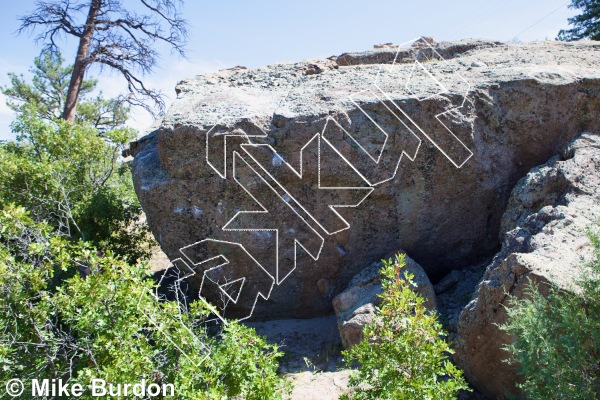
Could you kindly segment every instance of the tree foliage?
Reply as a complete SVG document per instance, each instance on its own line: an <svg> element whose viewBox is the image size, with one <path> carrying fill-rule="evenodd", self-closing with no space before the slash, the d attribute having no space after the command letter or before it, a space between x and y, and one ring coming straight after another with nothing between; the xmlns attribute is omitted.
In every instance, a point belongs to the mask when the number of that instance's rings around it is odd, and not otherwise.
<svg viewBox="0 0 600 400"><path fill-rule="evenodd" d="M124 126L129 110L115 99L105 99L101 95L89 99L84 96L77 120L70 124L58 118L66 97L67 77L72 67L64 66L60 54L43 53L34 63L32 83L14 74L10 74L11 85L1 89L8 98L8 105L19 114L10 127L17 136L15 142L0 143L0 203L5 204L10 202L26 207L36 221L45 221L71 239L89 241L103 250L109 250L131 262L148 256L152 241L146 226L141 220L141 208L134 192L129 165L121 161L121 151L135 135L135 131ZM94 89L96 81L92 79L84 83L85 95Z"/></svg>
<svg viewBox="0 0 600 400"><path fill-rule="evenodd" d="M504 348L512 355L508 362L517 364L524 381L518 385L527 399L593 399L600 398L600 310L600 238L597 232L590 232L590 237L595 249L593 260L588 264L588 270L579 284L581 291L578 295L551 287L548 294L545 298L540 292L539 287L530 282L524 299L513 299L507 308L508 320L501 328L512 335L516 341Z"/></svg>
<svg viewBox="0 0 600 400"><path fill-rule="evenodd" d="M72 37L79 43L72 69L62 114L62 118L69 121L74 121L84 79L85 72L93 65L115 71L125 79L130 94L123 100L152 112L152 108L144 100L152 100L162 112L164 103L162 94L146 86L140 76L152 71L158 58L157 45L162 42L168 45L176 52L183 56L187 32L185 22L180 15L181 0L137 0L137 7L125 7L122 0L63 0L49 1L37 0L35 9L27 15L20 18L21 22L20 32L34 30L39 31L36 40L44 44L46 52L55 53L59 51L57 40L67 37Z"/></svg>
<svg viewBox="0 0 600 400"><path fill-rule="evenodd" d="M35 110L36 114L47 121L57 121L61 116L66 102L69 80L73 70L73 66L63 66L64 60L60 52L52 53L44 50L41 55L34 59L34 67L29 70L34 75L30 84L20 75L9 73L10 85L0 89L7 98L7 106L18 114L22 114L27 111ZM129 115L129 110L119 98L104 98L101 92L94 97L90 96L97 86L97 79L87 79L82 82L78 112L75 121L80 122L87 122L102 133L112 129L123 127Z"/></svg>
<svg viewBox="0 0 600 400"><path fill-rule="evenodd" d="M558 35L557 40L562 40L569 41L585 39L596 40L600 40L600 0L572 0L570 8L574 8L582 11L582 13L568 20L571 25L573 25L573 28L566 30L561 30Z"/></svg>
<svg viewBox="0 0 600 400"><path fill-rule="evenodd" d="M349 378L353 391L342 398L350 399L455 399L460 389L467 389L467 385L460 370L455 367L448 359L448 354L453 353L447 342L443 339L444 333L436 315L427 311L423 297L415 291L414 276L407 272L401 275L404 264L404 255L398 255L395 262L384 260L382 287L383 285L382 302L374 319L364 330L363 341L344 352L345 360L349 366L356 361L360 364L359 370Z"/></svg>
<svg viewBox="0 0 600 400"><path fill-rule="evenodd" d="M152 243L145 224L141 220L141 209L133 189L129 165L121 160L121 151L136 133L123 125L129 110L115 99L87 98L95 85L95 80L84 81L79 113L73 122L58 117L68 96L67 77L73 68L64 66L60 53L43 53L35 62L33 82L27 83L23 77L11 74L11 86L2 89L9 99L9 106L19 114L11 126L17 141L0 143L0 348L0 380L21 379L25 384L25 397L30 397L32 379L55 379L87 387L94 378L114 384L130 384L145 380L152 383L175 385L177 398L204 399L240 398L255 399L280 399L290 387L276 372L281 352L253 330L232 320L221 326L208 325L211 306L200 300L189 303L178 286L170 287L179 301L160 300L148 266L137 261L147 256ZM82 398L93 398L89 390Z"/></svg>
<svg viewBox="0 0 600 400"><path fill-rule="evenodd" d="M0 374L3 383L18 376L26 385L26 393L31 393L31 379L58 379L89 386L93 377L115 384L134 383L142 379L160 384L173 383L178 398L195 399L218 399L238 396L249 399L281 398L287 387L283 379L276 375L277 360L281 355L276 346L270 345L251 329L230 321L216 336L208 334L205 320L210 311L207 305L199 301L189 304L157 301L154 295L154 283L144 265L128 265L108 252L100 258L91 246L83 242L72 243L46 223L36 223L23 208L10 205L0 211ZM90 269L91 274L82 278L80 265ZM81 398L92 398L89 392Z"/></svg>

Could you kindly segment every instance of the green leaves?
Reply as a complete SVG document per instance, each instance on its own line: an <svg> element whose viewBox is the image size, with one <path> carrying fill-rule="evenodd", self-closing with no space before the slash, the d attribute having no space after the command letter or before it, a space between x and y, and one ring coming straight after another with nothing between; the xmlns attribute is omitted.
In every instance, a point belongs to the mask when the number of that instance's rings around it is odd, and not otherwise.
<svg viewBox="0 0 600 400"><path fill-rule="evenodd" d="M412 289L417 285L413 282L414 276L406 271L403 275L404 255L398 255L395 262L384 260L382 285L383 289L382 302L374 319L364 330L364 339L349 350L344 351L345 361L350 366L356 362L360 364L359 371L350 377L350 385L354 388L351 393L341 397L347 399L455 399L460 389L469 389L461 372L447 359L452 350L443 338L444 333L436 315L427 311L422 296Z"/></svg>
<svg viewBox="0 0 600 400"><path fill-rule="evenodd" d="M600 242L597 232L590 231L590 239L595 248L593 260L589 263L583 279L579 283L580 293L576 294L549 287L547 297L540 294L539 286L530 281L523 299L512 299L507 308L508 320L500 328L513 336L516 340L505 348L512 356L507 362L516 363L523 378L519 386L528 399L585 399L598 398L600 393L600 320Z"/></svg>
<svg viewBox="0 0 600 400"><path fill-rule="evenodd" d="M72 124L64 121L49 122L38 116L35 112L26 110L13 122L13 129L19 134L17 142L0 144L0 202L13 203L26 207L37 221L46 221L74 240L83 239L93 243L104 251L111 250L131 263L148 256L151 242L146 226L140 222L141 208L134 192L129 168L121 163L120 154L123 147L135 134L129 128L118 128L100 135L97 129L88 124L76 122Z"/></svg>
<svg viewBox="0 0 600 400"><path fill-rule="evenodd" d="M9 99L9 106L19 114L11 127L17 135L17 142L0 143L0 357L0 380L5 381L18 377L29 383L31 378L61 379L88 385L94 377L114 383L135 383L145 378L148 382L175 384L178 399L219 399L238 396L248 399L279 399L290 387L276 372L281 352L253 330L232 321L210 336L207 330L208 307L201 301L184 304L157 300L152 294L155 288L147 266L135 263L148 256L152 244L147 227L140 222L141 208L134 193L129 166L121 161L121 151L137 133L123 126L129 111L119 99L105 99L101 95L90 99L80 99L77 118L73 124L60 120L72 67L64 67L60 55L45 53L35 61L34 80L28 84L22 77L11 74L11 87L1 89ZM96 81L84 81L81 93L84 97L94 89Z"/></svg>
<svg viewBox="0 0 600 400"><path fill-rule="evenodd" d="M8 98L8 105L19 114L10 127L17 136L17 142L0 143L0 202L4 204L13 203L26 207L36 221L45 221L72 239L89 241L104 251L111 250L131 263L149 256L153 242L145 225L140 222L141 208L134 192L129 168L121 161L121 152L137 132L124 126L129 111L119 99L105 99L100 95L89 100L84 99L95 88L96 80L84 81L80 95L80 112L73 124L60 119L73 67L64 67L61 55L46 52L34 60L33 77L31 84L15 74L10 74L11 86L0 89Z"/></svg>
<svg viewBox="0 0 600 400"><path fill-rule="evenodd" d="M102 257L97 256L95 249L84 242L74 243L51 231L48 225L35 223L22 207L9 206L0 211L0 299L0 380L5 382L17 376L27 382L29 378L61 379L88 385L94 377L114 383L135 383L145 379L150 382L175 384L177 398L192 399L218 399L237 396L247 399L280 399L289 387L276 373L278 358L282 355L275 345L270 345L252 329L231 321L214 336L207 332L206 318L210 313L204 302L193 302L187 307L175 302L158 302L153 295L154 285L146 265L130 265L108 253ZM87 266L93 272L83 279L78 272L78 266ZM91 398L88 393L82 398ZM67 266L65 273L60 269Z"/></svg>
<svg viewBox="0 0 600 400"><path fill-rule="evenodd" d="M1 92L8 98L7 106L19 114L29 113L46 121L58 121L63 111L73 70L73 66L63 66L64 60L61 54L43 51L40 56L34 59L34 67L29 70L33 75L31 83L26 82L23 76L9 72L10 86L0 88ZM83 80L79 95L78 114L76 118L78 122L90 125L102 133L118 128L122 128L128 117L130 110L124 104L123 99L117 98L105 99L101 93L92 98L87 98L96 88L97 80L93 79Z"/></svg>

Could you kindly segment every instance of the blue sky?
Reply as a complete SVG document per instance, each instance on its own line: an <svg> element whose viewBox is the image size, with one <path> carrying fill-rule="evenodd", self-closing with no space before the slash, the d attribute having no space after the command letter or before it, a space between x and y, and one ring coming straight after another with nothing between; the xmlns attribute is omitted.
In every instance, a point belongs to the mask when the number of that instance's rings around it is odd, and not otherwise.
<svg viewBox="0 0 600 400"><path fill-rule="evenodd" d="M301 1L267 0L244 1L240 0L187 0L184 6L184 14L189 23L188 60L181 59L162 48L159 66L146 80L150 86L163 90L170 98L174 98L174 89L176 82L187 77L236 65L255 67L282 61L294 61L370 49L375 44L390 42L401 43L419 36L432 36L438 41L477 38L507 41L517 38L523 41L554 39L559 29L567 27L567 19L578 12L567 7L570 2L563 0L500 0L411 1L305 0ZM0 85L8 84L7 71L22 73L26 76L34 57L39 54L40 47L35 45L33 37L26 34L15 35L19 23L18 18L34 8L34 0L4 2L0 20ZM125 88L118 76L105 73L99 75L93 72L99 79L101 89L108 95L115 95ZM9 125L15 116L6 108L4 98L0 95L0 140L13 138ZM130 124L141 130L152 122L145 112L137 110ZM74 55L74 42L66 42L63 53L68 62ZM124 3L136 7L137 0L124 0Z"/></svg>

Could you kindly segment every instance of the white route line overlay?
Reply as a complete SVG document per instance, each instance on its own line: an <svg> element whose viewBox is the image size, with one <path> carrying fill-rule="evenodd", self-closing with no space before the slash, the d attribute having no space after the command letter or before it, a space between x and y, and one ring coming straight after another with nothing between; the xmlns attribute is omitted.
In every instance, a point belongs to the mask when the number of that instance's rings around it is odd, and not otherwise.
<svg viewBox="0 0 600 400"><path fill-rule="evenodd" d="M208 242L222 243L237 246L260 268L275 281L271 274L248 252L242 244L228 241L207 238L181 248L180 252L194 267L190 269L192 273L180 279L184 279L196 274L196 269L203 264L218 258L224 259L224 262L214 267L204 271L199 291L199 295L202 291L206 278L217 285L222 292L236 305L246 280L246 276L226 283L226 285L230 285L235 282L242 280L242 285L235 300L224 290L222 286L207 277L207 273L214 269L222 267L230 264L229 258L221 254L211 257L198 263L194 263L185 253L184 250L203 243ZM239 318L239 321L249 318L254 311L259 296L268 301L274 285L272 281L269 291L265 296L262 292L258 292L253 304L251 311L247 317ZM227 323L227 320L218 312L214 306L210 305L210 309L223 323ZM206 303L208 303L200 294L199 298ZM182 260L186 265L189 268L189 265ZM224 313L225 309L222 310Z"/></svg>
<svg viewBox="0 0 600 400"><path fill-rule="evenodd" d="M250 137L264 138L268 137L268 134L258 127L263 133L259 135L249 135L244 131L240 129L241 133L239 134L235 134L231 132L220 133L215 135L211 135L211 132L220 124L214 124L206 133L206 144L205 155L207 164L223 179L227 179L227 137L241 137L246 138L248 144L251 144ZM209 146L209 142L211 137L224 137L223 150L223 170L222 172L215 166L211 163L209 155L210 153Z"/></svg>
<svg viewBox="0 0 600 400"><path fill-rule="evenodd" d="M353 208L357 207L373 192L374 188L356 187L330 187L321 185L321 135L317 133L300 149L300 171L297 170L280 156L271 145L265 144L244 144L241 146L245 153L283 190L321 229L329 235L333 235L350 228L350 224L338 212L335 208ZM331 204L327 206L343 223L346 227L330 233L312 214L302 203L293 196L291 192L272 175L265 166L260 163L254 155L247 149L252 148L267 147L273 154L279 158L286 167L299 178L303 180L304 150L311 145L314 140L317 140L317 156L318 170L317 179L318 185L317 189L348 190L363 191L367 193L355 204ZM330 143L325 140L328 145L337 153L337 151ZM348 161L344 159L347 164L355 170L353 166ZM305 222L309 225L308 221L301 217Z"/></svg>
<svg viewBox="0 0 600 400"><path fill-rule="evenodd" d="M396 108L406 116L423 135L456 167L460 168L473 156L473 152L456 136L448 126L441 121L440 117L453 111L464 107L471 85L460 73L453 71L454 75L458 76L465 86L460 105L452 107L445 111L434 116L436 119L469 154L469 155L463 162L459 164L448 155L441 146L405 113L402 109L379 85L379 78L385 69L389 72L397 62L400 51L406 49L406 45L414 43L421 39L414 39L400 45L393 62L391 65L382 64L374 82L375 87L390 101L394 104ZM408 92L412 92L408 87L414 74L418 67L437 84L442 89L438 92L418 101L426 100L435 96L449 93L449 89L444 86L416 57L415 62L407 79L404 87ZM452 65L433 48L429 42L422 41L439 59L438 61L445 63L448 67L453 68ZM414 91L413 94L417 99L418 97Z"/></svg>
<svg viewBox="0 0 600 400"><path fill-rule="evenodd" d="M249 137L268 137L267 132L260 135L248 135L244 130L240 135L229 132L221 133L213 136L224 136L223 151L223 172L210 162L209 142L212 130L218 125L213 126L206 134L206 162L222 179L227 179L227 136L246 138L248 143L240 144L243 150L319 227L329 235L332 235L350 228L350 224L339 214L335 208L340 207L356 208L373 192L375 186L388 181L396 176L401 160L405 154L412 162L416 159L421 143L421 139L417 137L419 143L412 156L403 150L399 158L391 178L376 182L371 182L325 137L325 130L331 120L348 135L364 153L370 157L376 164L380 163L382 155L390 135L370 117L354 98L357 95L350 95L349 100L385 135L385 139L377 158L373 157L362 145L333 118L328 117L323 131L310 139L300 151L300 173L288 163L268 144L252 144ZM263 211L240 211L223 226L222 231L268 231L275 232L276 242L276 276L274 277L249 254L242 244L229 242L240 246L246 254L251 257L279 286L297 267L298 246L302 247L313 260L317 261L324 245L324 239L310 226L309 222L292 207L287 202L256 170L245 161L238 152L233 151L233 172L235 181L259 204ZM349 205L327 205L343 222L346 227L334 232L330 232L278 181L268 171L248 150L249 147L267 146L295 175L302 179L303 173L303 166L302 159L304 150L316 137L318 141L318 189L329 189L368 190L368 192L358 203ZM320 238L321 244L318 252L314 255L298 240L294 238L294 268L280 280L279 271L279 229L244 229L228 228L229 224L240 214L250 214L254 213L269 214L267 208L257 200L235 176L236 163L238 159L244 163L305 223L312 232ZM321 138L372 188L342 187L321 187L321 161L320 157L321 149ZM464 106L471 86L459 73L453 72L467 85L460 104L434 116L438 121L467 151L469 155L462 163L458 164L445 152L443 148L402 110L378 84L378 80L381 73L390 66L382 65L374 83L375 88L399 110L454 166L460 168L473 156L473 152L464 144L440 118L440 117ZM441 88L440 92L426 98L450 92L417 58L404 86L406 90L410 92L409 86L411 79L415 74L416 69L420 68ZM228 286L242 279L241 288L234 300L219 284L220 289L235 305L246 281L244 277L227 283ZM372 90L368 90L375 95L388 111L390 111L409 132L417 136ZM273 286L266 296L259 292L256 297L250 315L242 319L249 318L252 314L259 296L268 299ZM450 65L430 44L426 43L430 50L438 56L440 61ZM420 39L416 39L400 45L392 66L396 64L398 55L405 45ZM226 261L215 269L230 263L225 256L219 255ZM208 270L204 273L200 290L202 289ZM227 322L219 313L214 312L222 321ZM220 256L216 256L199 264L215 259ZM193 245L181 247L180 252L185 248Z"/></svg>
<svg viewBox="0 0 600 400"><path fill-rule="evenodd" d="M261 267L279 286L297 267L298 245L315 261L317 261L321 253L324 243L324 238L308 224L306 220L292 207L288 203L263 177L258 174L254 168L248 164L238 152L234 150L234 158L233 162L234 170L234 179L242 188L264 211L238 211L222 228L223 231L255 231L259 232L264 231L275 232L276 244L276 276L274 277L261 266ZM253 171L256 176L276 194L279 199L295 213L320 240L321 244L317 253L313 254L301 243L296 239L294 239L294 268L287 273L284 277L280 278L279 269L279 229L266 229L232 228L228 228L229 224L241 214L270 214L268 210L245 186L235 178L235 170L239 159L242 162Z"/></svg>
<svg viewBox="0 0 600 400"><path fill-rule="evenodd" d="M388 178L377 181L372 181L367 177L342 154L331 142L326 136L327 128L330 122L332 122L347 135L348 135L355 144L371 159L378 165L385 150L390 135L378 124L372 118L351 96L349 100L353 102L356 106L376 127L380 131L384 134L385 138L384 142L378 152L379 154L377 158L374 158L360 143L355 137L351 134L334 118L328 117L322 132L321 136L329 145L347 164L351 166L356 173L368 184L373 187L392 180L396 175L402 159L404 155L411 161L415 160L421 145L422 141L384 102L380 100L380 102L418 141L417 147L412 155L403 150L396 164L392 175Z"/></svg>
<svg viewBox="0 0 600 400"><path fill-rule="evenodd" d="M185 357L195 366L198 367L210 356L210 350L194 333L190 328L183 323L180 308L178 317L182 327L189 332L190 336L197 342L204 351L204 354L200 361L196 362L189 357L187 353L180 348L176 341L172 339L170 333L164 331L163 327L157 322L156 315L151 315L142 307L140 305L144 293L143 291L138 299L137 310L139 311L147 318L148 322L154 326L159 332L163 334L164 338L168 341ZM157 291L153 292L146 289L146 293L150 295L154 299L156 307L160 307L160 301ZM200 301L204 302L207 307L210 310L218 316L213 305L208 302L204 298L200 298ZM195 274L195 272L190 268L191 273L177 279L176 282L179 282L186 278ZM189 269L189 265L179 258L172 261L171 263L173 266L175 262L180 261L184 263ZM163 275L157 285L157 289L160 286L165 275ZM222 323L228 323L224 319Z"/></svg>

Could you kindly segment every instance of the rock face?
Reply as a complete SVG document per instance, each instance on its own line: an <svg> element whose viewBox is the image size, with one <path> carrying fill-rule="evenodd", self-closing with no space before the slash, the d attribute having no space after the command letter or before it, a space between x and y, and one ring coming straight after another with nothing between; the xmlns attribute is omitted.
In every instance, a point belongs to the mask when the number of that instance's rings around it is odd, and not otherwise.
<svg viewBox="0 0 600 400"><path fill-rule="evenodd" d="M382 291L380 270L383 266L382 262L376 262L363 270L352 279L347 289L333 299L333 307L336 314L338 326L343 346L348 348L360 342L363 337L363 328L372 321L376 308L382 300L378 296ZM436 297L431 283L422 267L409 257L405 255L405 266L402 270L414 274L414 282L417 286L416 289L426 301L425 306L432 311L437 309Z"/></svg>
<svg viewBox="0 0 600 400"><path fill-rule="evenodd" d="M580 275L582 260L591 254L592 249L584 230L600 218L600 135L584 133L566 147L562 154L553 158L545 164L532 169L514 188L502 221L502 226L506 231L502 248L488 267L473 299L462 312L458 325L455 360L464 371L471 384L492 398L503 398L507 391L514 392L517 379L515 368L503 362L508 357L501 347L512 339L495 325L505 323L509 295L521 298L528 281L553 285L566 290L576 290L574 283Z"/></svg>
<svg viewBox="0 0 600 400"><path fill-rule="evenodd" d="M268 318L313 316L331 312L331 301L364 266L380 259L391 250L403 247L435 281L453 269L477 263L498 250L501 218L513 186L534 166L547 161L579 131L600 131L600 46L596 43L540 43L513 45L476 41L431 44L423 40L405 48L386 48L293 64L281 64L255 69L235 68L182 81L177 87L178 96L159 129L132 144L134 184L154 236L175 265L184 270L190 286L222 308L224 316Z"/></svg>
<svg viewBox="0 0 600 400"><path fill-rule="evenodd" d="M433 286L437 301L439 318L448 334L448 339L451 343L455 339L460 315L465 307L471 300L476 289L484 273L487 266L491 260L491 258L480 263L462 269L454 270Z"/></svg>

